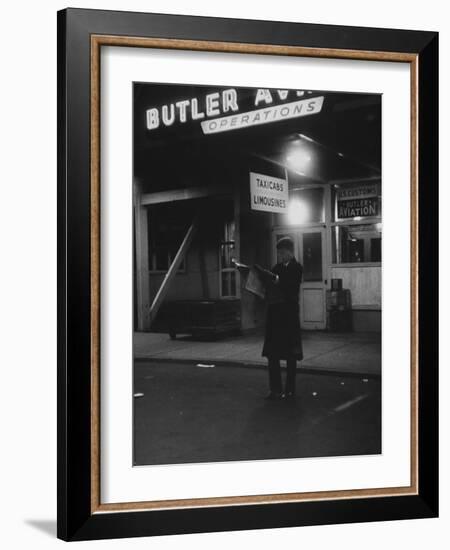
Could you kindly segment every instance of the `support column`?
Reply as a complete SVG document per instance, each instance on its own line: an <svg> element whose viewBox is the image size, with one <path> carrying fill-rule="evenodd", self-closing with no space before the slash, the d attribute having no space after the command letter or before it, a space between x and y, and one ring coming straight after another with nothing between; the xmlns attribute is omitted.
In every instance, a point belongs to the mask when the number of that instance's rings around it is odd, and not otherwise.
<svg viewBox="0 0 450 550"><path fill-rule="evenodd" d="M141 193L138 184L134 183L134 211L136 258L136 274L135 278L137 305L137 331L146 331L150 329L150 307L149 298L150 294L149 281L148 241L148 218L147 209L141 204Z"/></svg>
<svg viewBox="0 0 450 550"><path fill-rule="evenodd" d="M206 262L205 252L204 237L200 236L198 247L199 261L199 265L201 280L203 300L210 300L210 293L208 277Z"/></svg>

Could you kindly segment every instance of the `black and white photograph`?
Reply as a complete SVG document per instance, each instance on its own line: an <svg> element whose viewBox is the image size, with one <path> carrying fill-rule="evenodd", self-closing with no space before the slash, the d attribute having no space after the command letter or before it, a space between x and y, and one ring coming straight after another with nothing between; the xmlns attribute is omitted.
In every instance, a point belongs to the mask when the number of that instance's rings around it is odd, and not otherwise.
<svg viewBox="0 0 450 550"><path fill-rule="evenodd" d="M133 466L369 455L382 454L382 232L382 94L302 89L275 89L132 82L133 137L133 245Z"/></svg>
<svg viewBox="0 0 450 550"><path fill-rule="evenodd" d="M406 5L390 1L252 2L78 0L70 7L60 0L37 2L6 3L3 11L2 162L2 330L2 541L7 550L52 550L66 542L83 542L83 550L109 549L206 550L295 548L361 550L447 548L450 532L450 429L448 315L450 304L448 227L445 209L450 202L450 126L450 35L444 2Z"/></svg>

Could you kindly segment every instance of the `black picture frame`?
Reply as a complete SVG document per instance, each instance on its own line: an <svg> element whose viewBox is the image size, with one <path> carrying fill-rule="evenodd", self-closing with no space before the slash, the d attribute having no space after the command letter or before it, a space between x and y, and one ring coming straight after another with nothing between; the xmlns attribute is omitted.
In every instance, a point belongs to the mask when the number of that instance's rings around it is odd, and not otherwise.
<svg viewBox="0 0 450 550"><path fill-rule="evenodd" d="M68 9L58 12L58 390L58 511L57 536L66 541L142 536L376 521L437 517L438 513L438 143L438 33L432 32L184 16L78 9ZM93 35L100 36L152 38L173 40L296 47L346 52L358 56L358 52L393 52L415 56L417 70L416 159L418 172L417 187L417 262L418 274L416 326L418 338L417 414L418 484L417 494L359 498L319 499L310 501L145 510L97 511L92 499L92 487L98 481L92 462L92 357L98 352L92 342L92 264L94 259L91 246L92 222L91 187L92 183L91 146L92 115L91 84L92 39Z"/></svg>

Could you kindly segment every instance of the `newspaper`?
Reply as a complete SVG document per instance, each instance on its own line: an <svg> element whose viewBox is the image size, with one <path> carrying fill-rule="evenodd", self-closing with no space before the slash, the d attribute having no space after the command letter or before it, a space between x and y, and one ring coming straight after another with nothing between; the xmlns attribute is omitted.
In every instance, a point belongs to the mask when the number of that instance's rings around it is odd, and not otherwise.
<svg viewBox="0 0 450 550"><path fill-rule="evenodd" d="M250 266L241 263L235 260L232 260L235 266L245 278L245 283L244 288L249 292L257 296L262 299L266 298L267 286L276 280L276 275L256 264L254 266Z"/></svg>
<svg viewBox="0 0 450 550"><path fill-rule="evenodd" d="M245 289L251 293L254 294L264 300L266 293L266 288L263 282L259 276L255 269L251 269L248 274L247 279L245 283Z"/></svg>

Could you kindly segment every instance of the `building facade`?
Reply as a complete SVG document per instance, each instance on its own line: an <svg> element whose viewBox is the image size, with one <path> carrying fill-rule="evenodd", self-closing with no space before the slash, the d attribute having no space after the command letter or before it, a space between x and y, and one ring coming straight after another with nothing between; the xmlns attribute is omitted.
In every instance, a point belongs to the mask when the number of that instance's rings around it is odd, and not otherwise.
<svg viewBox="0 0 450 550"><path fill-rule="evenodd" d="M134 84L134 133L135 321L137 331L166 330L169 318L200 307L214 309L224 325L245 332L259 331L264 323L264 301L245 289L245 278L235 266L234 260L269 268L276 263L276 242L289 235L295 243L295 255L303 266L303 281L300 294L301 325L304 330L332 330L330 294L335 279L341 280L343 289L348 290L349 302L336 308L345 309L351 320L348 330L381 331L382 250L381 97L377 95L328 92L207 88ZM213 322L205 317L203 323Z"/></svg>

